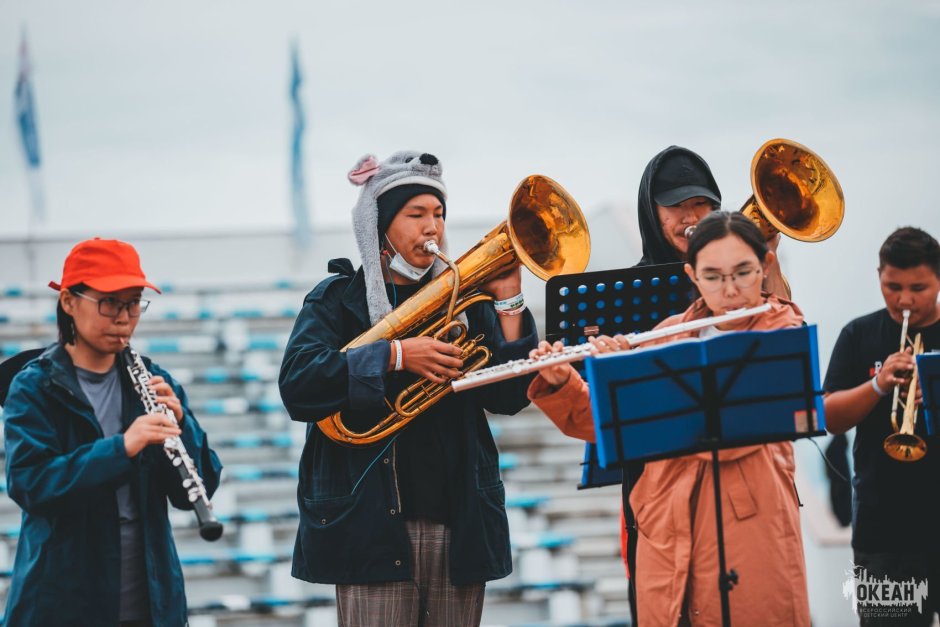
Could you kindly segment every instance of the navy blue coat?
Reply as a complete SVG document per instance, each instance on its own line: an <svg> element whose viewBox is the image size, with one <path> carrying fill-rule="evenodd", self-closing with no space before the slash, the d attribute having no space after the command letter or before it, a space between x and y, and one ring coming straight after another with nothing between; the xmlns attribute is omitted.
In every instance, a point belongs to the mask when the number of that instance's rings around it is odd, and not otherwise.
<svg viewBox="0 0 940 627"><path fill-rule="evenodd" d="M410 545L401 513L394 437L368 447L346 448L326 438L313 422L342 410L347 426L359 429L383 417L390 346L385 340L344 352L339 349L370 328L362 269L354 274L348 260L334 260L329 267L338 274L321 282L307 296L288 343L279 379L281 395L292 419L310 423L300 465L298 495L301 518L293 560L293 576L310 582L354 584L411 580ZM530 379L521 377L447 397L404 429L436 429L445 449L461 462L447 494L456 512L450 526L450 574L453 585L485 582L506 576L512 571L504 490L498 468L498 453L484 413L513 414L527 406L526 388ZM525 357L538 341L533 317L526 311L522 339L506 343L492 303L479 303L467 309L471 337L481 332L493 353L492 364Z"/></svg>
<svg viewBox="0 0 940 627"><path fill-rule="evenodd" d="M180 509L192 509L178 475L160 446L149 446L133 459L127 457L121 433L105 439L94 411L81 389L70 356L60 344L54 344L14 377L4 409L8 495L24 510L6 611L7 626L69 625L117 625L119 616L120 536L116 487L129 479L137 499L144 540L144 552L153 625L185 625L187 620L183 577L167 514L167 499ZM185 411L181 438L199 470L210 496L217 488L222 466L188 407L184 391L168 374L145 358L149 371L170 381ZM121 369L125 427L145 410L125 371Z"/></svg>

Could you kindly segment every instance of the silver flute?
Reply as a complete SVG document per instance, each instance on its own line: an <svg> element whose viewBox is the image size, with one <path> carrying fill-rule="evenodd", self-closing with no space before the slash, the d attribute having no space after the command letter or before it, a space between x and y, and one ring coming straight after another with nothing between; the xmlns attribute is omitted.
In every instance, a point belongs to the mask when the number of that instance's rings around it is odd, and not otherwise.
<svg viewBox="0 0 940 627"><path fill-rule="evenodd" d="M596 354L596 350L590 342L570 347L565 347L558 352L554 352L534 358L515 360L491 367L469 372L461 378L450 382L454 391L458 392L525 375L552 366L579 361ZM749 317L763 313L770 309L770 305L766 303L756 307L733 310L721 315L687 322L646 332L628 334L624 336L631 348L640 344L679 334L696 330L738 319Z"/></svg>
<svg viewBox="0 0 940 627"><path fill-rule="evenodd" d="M192 504L198 521L200 537L208 541L214 541L222 537L223 525L217 520L212 512L212 506L202 479L182 440L177 436L165 438L163 449L173 466L178 470L183 487L187 492L187 498ZM165 414L176 422L175 414L159 400L156 394L149 384L152 377L139 354L128 346L125 350L127 369L136 391L139 395L148 414Z"/></svg>

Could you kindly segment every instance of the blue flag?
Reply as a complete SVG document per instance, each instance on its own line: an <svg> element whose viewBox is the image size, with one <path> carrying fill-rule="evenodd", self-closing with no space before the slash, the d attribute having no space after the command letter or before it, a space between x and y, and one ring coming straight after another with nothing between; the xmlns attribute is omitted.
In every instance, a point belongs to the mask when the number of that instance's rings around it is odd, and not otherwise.
<svg viewBox="0 0 940 627"><path fill-rule="evenodd" d="M311 237L311 231L306 199L305 185L303 171L303 152L302 141L305 128L305 117L300 97L300 89L302 82L297 46L295 42L291 47L291 69L290 92L293 114L293 124L291 148L291 164L292 202L294 218L294 234L297 244L302 247L308 247Z"/></svg>
<svg viewBox="0 0 940 627"><path fill-rule="evenodd" d="M24 158L27 168L33 208L32 220L42 221L44 214L44 204L41 184L39 178L39 170L41 163L38 134L28 50L25 30L22 36L19 54L19 69L14 94L14 107L16 123L19 132Z"/></svg>
<svg viewBox="0 0 940 627"><path fill-rule="evenodd" d="M26 38L24 33L20 48L20 62L15 91L15 115L20 134L24 156L29 167L37 169L40 165L40 155L35 111Z"/></svg>

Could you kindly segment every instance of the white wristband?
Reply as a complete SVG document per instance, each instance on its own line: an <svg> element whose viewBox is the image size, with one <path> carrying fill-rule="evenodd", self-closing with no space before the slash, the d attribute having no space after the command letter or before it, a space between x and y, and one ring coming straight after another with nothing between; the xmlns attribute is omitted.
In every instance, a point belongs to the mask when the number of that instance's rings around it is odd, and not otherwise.
<svg viewBox="0 0 940 627"><path fill-rule="evenodd" d="M883 397L887 396L888 392L883 390L878 386L877 381L877 375L871 379L871 384L873 389L879 397Z"/></svg>
<svg viewBox="0 0 940 627"><path fill-rule="evenodd" d="M524 304L524 297L522 292L505 300L493 300L494 308L498 311L505 311L517 309Z"/></svg>
<svg viewBox="0 0 940 627"><path fill-rule="evenodd" d="M526 310L527 306L523 303L520 307L514 309L508 310L497 310L497 314L500 316L513 316L521 314L522 312Z"/></svg>
<svg viewBox="0 0 940 627"><path fill-rule="evenodd" d="M391 341L395 348L396 353L395 358L395 362L394 371L401 371L403 368L403 356L401 343L399 339L395 339Z"/></svg>

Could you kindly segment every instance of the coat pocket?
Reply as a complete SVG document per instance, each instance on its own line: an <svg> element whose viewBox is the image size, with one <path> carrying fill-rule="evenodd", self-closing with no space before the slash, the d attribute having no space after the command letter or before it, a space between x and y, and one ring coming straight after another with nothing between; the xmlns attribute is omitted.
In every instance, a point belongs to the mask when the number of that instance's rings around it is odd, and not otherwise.
<svg viewBox="0 0 940 627"><path fill-rule="evenodd" d="M757 502L749 485L740 460L736 460L729 465L727 474L728 482L721 484L727 493L737 520L744 520L756 515L758 511Z"/></svg>
<svg viewBox="0 0 940 627"><path fill-rule="evenodd" d="M503 483L500 481L497 483L484 488L479 488L478 492L482 499L486 504L499 510L505 510L505 488Z"/></svg>
<svg viewBox="0 0 940 627"><path fill-rule="evenodd" d="M666 499L662 499L656 502L643 503L636 512L635 517L637 531L640 535L657 544L667 544L674 536L673 508L671 503Z"/></svg>
<svg viewBox="0 0 940 627"><path fill-rule="evenodd" d="M480 464L477 470L477 489L483 492L495 487L502 487L503 484L501 478L498 465L495 461L488 461Z"/></svg>
<svg viewBox="0 0 940 627"><path fill-rule="evenodd" d="M312 528L323 529L335 526L342 523L354 507L357 500L356 493L340 497L316 499L303 498L304 512L304 519Z"/></svg>

